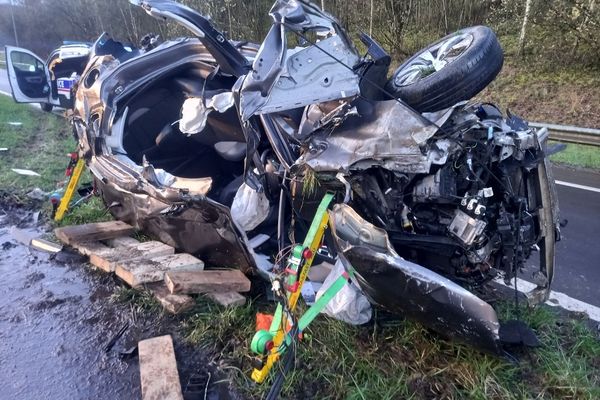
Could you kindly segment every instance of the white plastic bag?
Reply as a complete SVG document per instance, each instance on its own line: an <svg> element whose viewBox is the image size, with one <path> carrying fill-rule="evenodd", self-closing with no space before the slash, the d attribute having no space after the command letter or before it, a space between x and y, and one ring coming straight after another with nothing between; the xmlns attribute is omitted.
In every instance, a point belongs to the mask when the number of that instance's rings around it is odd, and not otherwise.
<svg viewBox="0 0 600 400"><path fill-rule="evenodd" d="M259 193L244 183L243 183L236 193L231 208L231 214L234 221L245 231L251 231L266 219L268 215L270 206L269 202L264 193Z"/></svg>
<svg viewBox="0 0 600 400"><path fill-rule="evenodd" d="M372 315L372 308L367 298L357 286L353 282L349 285L346 285L336 294L322 311L325 314L342 321L350 324L357 325L363 324L369 321ZM333 269L326 279L317 293L316 299L318 300L323 294L345 271L342 261L338 259Z"/></svg>

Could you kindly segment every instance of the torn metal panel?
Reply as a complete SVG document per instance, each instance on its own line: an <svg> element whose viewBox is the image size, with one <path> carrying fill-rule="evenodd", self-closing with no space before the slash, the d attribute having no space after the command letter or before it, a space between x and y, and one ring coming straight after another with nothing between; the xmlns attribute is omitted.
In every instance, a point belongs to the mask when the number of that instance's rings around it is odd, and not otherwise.
<svg viewBox="0 0 600 400"><path fill-rule="evenodd" d="M205 197L190 198L179 203L165 202L143 193L133 193L123 190L111 182L105 183L97 181L97 187L104 199L109 205L112 214L117 218L130 224L163 242L184 252L194 254L207 263L218 266L239 269L246 273L255 268L255 262L243 240L245 236L238 229L232 219L229 210L225 207Z"/></svg>
<svg viewBox="0 0 600 400"><path fill-rule="evenodd" d="M496 313L490 305L459 285L426 268L403 259L392 248L386 231L376 227L364 220L350 206L338 204L330 213L330 219L340 256L355 270L358 282L371 301L389 310L414 319L444 335L476 346L486 351L498 354L502 352L499 337L499 324Z"/></svg>
<svg viewBox="0 0 600 400"><path fill-rule="evenodd" d="M182 189L175 187L161 187L150 183L136 170L113 157L94 157L88 165L96 178L97 189L115 217L132 225L146 232L167 244L185 252L195 254L205 262L220 266L240 269L246 273L255 268L255 263L246 243L246 235L235 224L228 208L202 195L193 195L188 187ZM204 181L199 180L199 186Z"/></svg>
<svg viewBox="0 0 600 400"><path fill-rule="evenodd" d="M237 77L245 74L250 68L250 63L242 54L221 32L217 31L207 18L203 16L196 11L186 6L173 1L165 0L130 0L131 3L141 7L150 15L157 18L166 20L170 19L183 26L198 36L206 48L213 56L225 73L230 74Z"/></svg>
<svg viewBox="0 0 600 400"><path fill-rule="evenodd" d="M438 130L437 126L432 124L428 125L409 108L394 100L374 102L360 101L357 106L359 116L349 116L333 133L325 132L316 132L310 141L310 150L300 159L299 163L305 163L316 171L342 171L346 172L352 169L364 169L376 165L395 171L411 173L428 173L432 162L429 156L423 153L414 136L432 136Z"/></svg>
<svg viewBox="0 0 600 400"><path fill-rule="evenodd" d="M359 76L353 69L360 60L359 55L335 20L312 4L293 0L280 0L275 3L270 14L275 22L260 48L253 64L253 70L245 77L241 87L240 108L242 120L247 120L253 115L270 113L302 107L311 104L359 95ZM315 31L322 39L310 46L303 48L288 49L286 32L296 32L301 35L310 30Z"/></svg>

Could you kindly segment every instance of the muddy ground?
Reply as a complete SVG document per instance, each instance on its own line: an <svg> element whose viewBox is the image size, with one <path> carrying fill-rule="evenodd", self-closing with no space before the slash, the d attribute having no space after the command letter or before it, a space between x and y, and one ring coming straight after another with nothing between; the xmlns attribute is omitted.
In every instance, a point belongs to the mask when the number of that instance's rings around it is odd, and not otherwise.
<svg viewBox="0 0 600 400"><path fill-rule="evenodd" d="M229 392L227 383L215 385L217 374L203 351L185 344L179 333L179 322L176 317L146 312L129 304L116 302L110 297L121 284L115 277L95 271L79 255L63 251L55 256L29 248L18 241L18 236L27 235L39 236L51 229L46 223L37 221L35 211L0 203L0 381L4 383L0 397L4 399L135 399L141 397L138 358L134 349L138 341L146 338L168 334L173 336L180 377L186 399L226 399L238 397ZM105 347L125 325L126 331L110 350Z"/></svg>

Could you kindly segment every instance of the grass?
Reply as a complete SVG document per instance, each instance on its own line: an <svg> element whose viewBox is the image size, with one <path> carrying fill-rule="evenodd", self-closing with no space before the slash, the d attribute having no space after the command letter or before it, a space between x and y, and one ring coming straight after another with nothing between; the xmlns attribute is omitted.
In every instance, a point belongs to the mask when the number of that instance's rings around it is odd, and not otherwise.
<svg viewBox="0 0 600 400"><path fill-rule="evenodd" d="M514 33L498 36L505 52L505 61L502 71L491 84L478 95L477 100L495 102L504 110L508 109L530 121L562 124L594 128L600 127L600 73L598 66L583 66L576 63L558 63L544 57L528 55L523 59L516 57L518 38Z"/></svg>
<svg viewBox="0 0 600 400"><path fill-rule="evenodd" d="M161 313L163 309L159 302L150 291L125 287L124 286L116 289L114 293L110 296L110 301L114 303L126 303L131 305L136 308L137 311Z"/></svg>
<svg viewBox="0 0 600 400"><path fill-rule="evenodd" d="M550 158L553 162L557 163L594 169L600 169L600 147L585 145L568 143L564 150L551 156ZM555 142L551 142L551 144L555 144Z"/></svg>
<svg viewBox="0 0 600 400"><path fill-rule="evenodd" d="M443 340L416 323L407 321L394 321L380 322L361 327L354 327L320 315L306 332L297 352L296 368L288 375L281 398L360 399L422 399L429 398L452 399L528 399L532 398L595 399L600 397L600 340L582 321L562 318L549 306L521 311L526 322L530 323L542 341L542 348L520 354L520 363L514 364L499 358L482 354L469 347ZM249 304L241 308L225 309L200 298L196 308L184 322L184 331L191 342L205 347L213 352L223 370L229 374L243 394L249 398L262 398L269 387L269 382L257 386L248 378L252 369L251 359L248 353L253 330L255 312L269 310L272 306L261 304ZM507 319L511 316L511 306L499 306L501 315Z"/></svg>
<svg viewBox="0 0 600 400"><path fill-rule="evenodd" d="M66 121L58 116L37 111L26 105L15 103L12 98L5 96L0 96L0 146L9 149L0 153L0 188L14 192L25 193L37 187L47 192L56 189L56 182L64 178L64 171L68 161L67 154L75 149L76 144ZM39 173L40 177L19 175L11 170L12 168L29 169ZM11 122L21 123L20 127L11 125Z"/></svg>
<svg viewBox="0 0 600 400"><path fill-rule="evenodd" d="M44 113L24 104L17 104L10 98L6 96L0 96L0 148L8 148L8 151L0 151L0 192L9 193L14 198L26 198L25 194L36 188L40 188L43 192L50 193L57 189L57 183L65 179L64 173L69 159L67 155L76 149L76 144L71 133L71 128L65 119L53 114ZM58 225L66 225L107 220L111 219L100 199L93 198L68 213ZM39 173L40 177L18 175L11 168L29 169ZM80 182L91 182L91 177L87 170L82 177ZM44 211L50 215L50 205L47 201ZM11 125L10 122L20 122L19 126Z"/></svg>

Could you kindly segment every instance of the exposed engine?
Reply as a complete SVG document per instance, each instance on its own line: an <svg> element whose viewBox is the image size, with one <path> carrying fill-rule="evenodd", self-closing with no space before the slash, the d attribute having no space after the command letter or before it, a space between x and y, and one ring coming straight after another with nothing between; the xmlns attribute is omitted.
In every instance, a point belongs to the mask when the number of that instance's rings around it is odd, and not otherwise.
<svg viewBox="0 0 600 400"><path fill-rule="evenodd" d="M536 132L520 119L511 115L505 119L494 106L483 104L470 106L454 114L422 148L423 153L445 149L442 165L432 165L430 174L419 174L373 167L353 176L351 183L354 195L351 204L373 223L387 231L397 252L405 258L459 279L467 279L472 283L482 283L496 276L498 270L504 270L506 280L522 267L540 237L539 225L536 215L537 204L532 204L536 197L530 194L531 169L543 157Z"/></svg>

